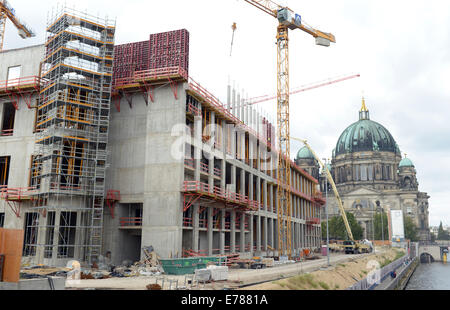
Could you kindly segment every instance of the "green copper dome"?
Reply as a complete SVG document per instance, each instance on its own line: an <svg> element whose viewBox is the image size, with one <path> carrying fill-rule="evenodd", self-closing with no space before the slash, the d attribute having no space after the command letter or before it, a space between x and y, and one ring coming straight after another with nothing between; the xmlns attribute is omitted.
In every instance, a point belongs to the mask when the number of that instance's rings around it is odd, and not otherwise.
<svg viewBox="0 0 450 310"><path fill-rule="evenodd" d="M400 151L396 142L390 133L385 127L378 123L370 120L369 111L366 107L363 99L363 106L360 112L360 120L344 130L337 143L335 152L335 156L349 153L367 151L377 151L392 152L400 155Z"/></svg>
<svg viewBox="0 0 450 310"><path fill-rule="evenodd" d="M306 146L305 146L298 151L296 159L314 159L314 156Z"/></svg>
<svg viewBox="0 0 450 310"><path fill-rule="evenodd" d="M399 164L399 167L414 167L414 165L410 159L405 157L405 158L402 159Z"/></svg>

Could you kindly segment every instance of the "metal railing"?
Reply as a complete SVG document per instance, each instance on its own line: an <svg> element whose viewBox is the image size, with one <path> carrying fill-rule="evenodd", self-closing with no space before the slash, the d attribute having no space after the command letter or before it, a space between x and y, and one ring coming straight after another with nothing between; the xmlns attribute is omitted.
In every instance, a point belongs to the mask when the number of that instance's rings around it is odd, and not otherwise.
<svg viewBox="0 0 450 310"><path fill-rule="evenodd" d="M120 226L123 227L138 227L142 226L142 217L121 217L120 220Z"/></svg>

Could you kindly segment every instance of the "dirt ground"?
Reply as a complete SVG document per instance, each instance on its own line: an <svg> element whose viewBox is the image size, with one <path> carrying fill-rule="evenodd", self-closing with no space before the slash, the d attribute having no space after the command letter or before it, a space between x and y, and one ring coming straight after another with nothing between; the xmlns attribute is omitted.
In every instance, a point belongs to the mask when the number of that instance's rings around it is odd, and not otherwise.
<svg viewBox="0 0 450 310"><path fill-rule="evenodd" d="M339 263L334 266L330 267L326 270L319 270L289 278L251 286L241 289L244 290L343 290L366 277L369 272L374 269L373 265L368 263L373 260L377 261L381 267L389 263L400 256L404 256L404 250L385 248L380 248L376 253L360 258L351 260L344 263Z"/></svg>

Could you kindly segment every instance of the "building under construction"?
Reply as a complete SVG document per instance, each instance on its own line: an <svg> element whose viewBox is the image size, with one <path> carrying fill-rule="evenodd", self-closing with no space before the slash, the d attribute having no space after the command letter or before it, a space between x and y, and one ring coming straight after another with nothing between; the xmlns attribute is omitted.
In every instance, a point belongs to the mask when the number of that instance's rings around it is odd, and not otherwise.
<svg viewBox="0 0 450 310"><path fill-rule="evenodd" d="M240 95L239 91L228 84L228 97L225 104L189 76L189 33L185 29L150 35L149 40L114 46L115 22L64 8L49 17L46 44L0 52L0 190L0 227L25 229L23 257L32 263L58 266L74 259L87 262L95 261L100 254L110 252L114 265L126 260L140 260L142 247L151 246L163 258L239 253L243 256L279 255L279 243L291 245L291 253L298 256L303 249L318 249L321 243L320 216L323 200L317 188L318 181L291 161L290 210L287 219L291 224L291 235L287 236L278 220L277 189L277 153L274 126Z"/></svg>

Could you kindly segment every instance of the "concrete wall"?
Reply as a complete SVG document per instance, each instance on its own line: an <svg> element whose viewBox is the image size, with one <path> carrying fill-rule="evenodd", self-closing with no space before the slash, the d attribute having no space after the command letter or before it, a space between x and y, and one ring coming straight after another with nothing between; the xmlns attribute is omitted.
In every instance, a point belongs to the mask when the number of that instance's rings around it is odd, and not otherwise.
<svg viewBox="0 0 450 310"><path fill-rule="evenodd" d="M13 136L0 137L0 157L5 156L11 156L9 179L8 185L12 188L17 187L28 187L31 161L31 156L34 150L34 144L33 125L35 122L35 109L29 109L23 99L19 96L18 110L15 113L14 131ZM6 80L9 67L21 65L21 77L34 76L39 76L39 65L44 53L44 45L40 45L27 48L0 52L0 81ZM0 200L0 212L5 214L5 228L18 229L23 229L23 214L28 211L29 205L25 203L22 204L20 213L21 217L18 219L11 209L4 200ZM5 103L12 102L8 96L2 96L0 99L0 123L3 119L3 107ZM32 98L32 104L34 105L37 98L37 93Z"/></svg>
<svg viewBox="0 0 450 310"><path fill-rule="evenodd" d="M181 255L182 235L181 188L184 176L184 165L182 159L171 156L171 149L179 137L172 136L173 126L185 124L185 105L186 99L183 85L178 86L178 99L175 99L171 86L167 85L155 91L155 102L150 101L147 107L142 93L133 95L131 108L125 98L121 99L120 113L113 105L110 127L110 148L112 152L111 166L107 173L107 189L121 190L121 203L143 203L142 247L152 245L161 257ZM127 242L120 235L117 223L110 222L105 218L105 248L114 248L113 255L115 261L114 252L122 252L123 242ZM182 154L184 154L184 144L180 144ZM118 254L117 260L124 258L123 254Z"/></svg>

